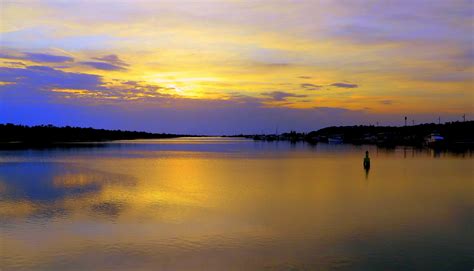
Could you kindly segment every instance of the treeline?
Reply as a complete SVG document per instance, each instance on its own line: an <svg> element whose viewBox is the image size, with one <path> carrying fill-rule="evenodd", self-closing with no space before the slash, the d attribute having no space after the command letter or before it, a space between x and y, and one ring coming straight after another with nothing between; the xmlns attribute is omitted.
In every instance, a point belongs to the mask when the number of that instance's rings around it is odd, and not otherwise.
<svg viewBox="0 0 474 271"><path fill-rule="evenodd" d="M431 123L400 127L392 126L368 126L364 125L348 126L334 126L325 128L307 133L299 133L294 131L277 135L245 135L244 137L267 141L282 140L295 142L300 141L306 141L312 143L323 142L327 142L332 138L339 138L343 143L360 144L376 144L388 146L403 145L423 145L427 136L433 133L437 133L444 137L444 143L448 146L470 147L474 146L474 121L466 121L464 122L452 122L441 124L437 124Z"/></svg>
<svg viewBox="0 0 474 271"><path fill-rule="evenodd" d="M398 127L390 126L351 126L329 127L318 130L307 134L308 139L309 138L327 137L335 135L341 135L346 143L357 143L360 141L368 140L375 137L379 140L383 139L387 141L393 141L393 143L406 143L413 144L422 143L427 135L434 133L438 133L444 137L447 142L474 142L474 121L467 121L463 122L450 122L442 124L436 124L432 123Z"/></svg>
<svg viewBox="0 0 474 271"><path fill-rule="evenodd" d="M95 142L117 140L144 139L171 138L179 137L184 135L161 133L153 133L133 131L111 130L88 128L74 127L68 126L62 127L58 127L51 125L29 126L9 124L0 124L0 143L9 143L44 144L63 142Z"/></svg>

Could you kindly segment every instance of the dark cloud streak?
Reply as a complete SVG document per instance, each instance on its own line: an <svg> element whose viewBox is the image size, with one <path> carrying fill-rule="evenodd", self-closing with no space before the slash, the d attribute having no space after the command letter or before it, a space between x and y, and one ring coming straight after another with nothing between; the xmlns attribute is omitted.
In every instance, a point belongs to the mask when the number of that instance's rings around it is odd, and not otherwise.
<svg viewBox="0 0 474 271"><path fill-rule="evenodd" d="M309 83L302 83L304 84L300 84L300 87L306 90L317 90L321 88L322 87L321 85L317 85Z"/></svg>
<svg viewBox="0 0 474 271"><path fill-rule="evenodd" d="M306 95L300 95L292 93L285 92L279 91L273 91L271 92L264 92L260 94L263 96L265 96L270 98L271 100L276 101L287 101L287 98L303 98L308 96Z"/></svg>
<svg viewBox="0 0 474 271"><path fill-rule="evenodd" d="M8 59L23 60L39 63L63 63L70 62L74 61L74 58L67 56L62 56L43 53L24 53L16 54L0 53L0 58Z"/></svg>
<svg viewBox="0 0 474 271"><path fill-rule="evenodd" d="M108 63L104 62L88 61L84 61L86 62L79 62L79 64L80 64L95 68L95 69L111 71L115 71L126 70L124 67Z"/></svg>
<svg viewBox="0 0 474 271"><path fill-rule="evenodd" d="M334 83L329 86L332 86L342 88L356 88L359 86L356 84L348 83L336 82L338 83Z"/></svg>

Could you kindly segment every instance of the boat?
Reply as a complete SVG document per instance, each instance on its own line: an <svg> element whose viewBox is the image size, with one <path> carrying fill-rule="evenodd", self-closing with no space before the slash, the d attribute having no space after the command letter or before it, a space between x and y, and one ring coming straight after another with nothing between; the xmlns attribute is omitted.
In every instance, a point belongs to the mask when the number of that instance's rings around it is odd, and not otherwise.
<svg viewBox="0 0 474 271"><path fill-rule="evenodd" d="M442 136L438 133L431 133L431 134L425 137L425 143L429 146L436 146L441 144L444 143L444 137Z"/></svg>
<svg viewBox="0 0 474 271"><path fill-rule="evenodd" d="M328 137L328 143L331 144L342 144L343 142L343 140L341 136L330 136L332 137Z"/></svg>

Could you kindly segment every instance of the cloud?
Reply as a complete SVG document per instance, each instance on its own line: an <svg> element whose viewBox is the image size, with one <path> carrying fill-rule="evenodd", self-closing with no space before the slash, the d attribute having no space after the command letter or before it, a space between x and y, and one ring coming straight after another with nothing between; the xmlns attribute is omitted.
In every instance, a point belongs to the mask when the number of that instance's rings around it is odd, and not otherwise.
<svg viewBox="0 0 474 271"><path fill-rule="evenodd" d="M108 63L104 62L88 61L84 61L86 62L79 62L80 64L92 67L96 69L103 70L112 71L127 70L124 67Z"/></svg>
<svg viewBox="0 0 474 271"><path fill-rule="evenodd" d="M106 84L101 76L82 73L66 72L46 66L28 66L23 68L0 67L0 82L7 82L4 84L0 85L0 100L9 101L25 99L26 98L40 102L44 102L50 100L54 101L68 99L78 99L84 102L89 102L95 104L113 100L117 102L136 100L148 100L153 103L168 102L162 99L173 99L173 95L160 92L160 90L169 90L171 89L136 81L127 81L115 80L114 85Z"/></svg>
<svg viewBox="0 0 474 271"><path fill-rule="evenodd" d="M62 56L43 53L24 53L12 51L7 53L0 53L0 58L6 59L19 60L24 60L39 63L62 63L73 62L74 58L67 56ZM110 55L106 55L99 57L92 58L99 61L90 61L76 62L79 64L89 66L101 70L113 71L124 70L130 65L119 58L117 55L112 54Z"/></svg>
<svg viewBox="0 0 474 271"><path fill-rule="evenodd" d="M28 66L23 68L15 67L17 68L0 67L0 81L5 82L12 82L15 84L5 84L0 86L0 107L7 105L23 104L28 105L37 104L41 106L45 106L50 102L58 101L58 94L51 91L54 89L84 89L91 90L91 93L100 93L105 90L102 86L102 77L95 75L70 72L65 72L52 68L44 66ZM31 112L32 115L37 113Z"/></svg>
<svg viewBox="0 0 474 271"><path fill-rule="evenodd" d="M385 105L392 105L393 104L393 100L383 100L379 102L382 104Z"/></svg>
<svg viewBox="0 0 474 271"><path fill-rule="evenodd" d="M5 61L4 63L5 65L9 65L11 67L25 67L27 66L23 63L19 61Z"/></svg>
<svg viewBox="0 0 474 271"><path fill-rule="evenodd" d="M53 55L41 53L26 53L25 55L25 59L35 62L44 63L59 63L70 62L74 60L74 58L67 56L63 56Z"/></svg>
<svg viewBox="0 0 474 271"><path fill-rule="evenodd" d="M18 56L6 53L0 53L0 58L7 59L21 59L21 56Z"/></svg>
<svg viewBox="0 0 474 271"><path fill-rule="evenodd" d="M117 66L125 67L129 66L129 64L122 60L116 55L114 54L110 54L112 55L106 55L101 57L97 57L93 58L93 59L108 63Z"/></svg>
<svg viewBox="0 0 474 271"><path fill-rule="evenodd" d="M321 85L317 85L309 83L304 83L300 85L300 87L306 90L317 90L321 88L322 87Z"/></svg>
<svg viewBox="0 0 474 271"><path fill-rule="evenodd" d="M229 92L228 100L240 104L244 104L249 105L251 104L258 107L262 105L262 99L257 97L250 96L248 95L242 94L239 92L231 92L230 94Z"/></svg>
<svg viewBox="0 0 474 271"><path fill-rule="evenodd" d="M1 55L0 53L0 58L8 59L25 60L38 63L61 63L70 62L74 61L74 58L67 56L62 56L43 53L24 53L12 54L2 53Z"/></svg>
<svg viewBox="0 0 474 271"><path fill-rule="evenodd" d="M287 98L290 98L295 97L300 98L307 97L307 95L300 95L292 93L285 92L279 91L275 91L271 92L265 92L261 93L261 95L269 97L271 100L278 101L287 101Z"/></svg>
<svg viewBox="0 0 474 271"><path fill-rule="evenodd" d="M312 77L310 76L300 76L297 78L304 79L312 79Z"/></svg>
<svg viewBox="0 0 474 271"><path fill-rule="evenodd" d="M62 56L43 53L18 53L15 52L11 53L0 53L0 58L9 59L20 60L24 60L39 63L60 63L73 62L74 58L67 56ZM88 61L78 62L79 64L88 66L96 69L110 71L115 71L126 70L129 64L120 59L116 54L112 54L99 57L95 57L92 59L100 61Z"/></svg>
<svg viewBox="0 0 474 271"><path fill-rule="evenodd" d="M0 81L15 82L20 87L29 87L41 90L55 87L60 88L78 88L95 89L99 88L102 83L102 79L101 76L81 73L65 72L46 66L28 66L25 68L16 68L0 67ZM21 92L21 89L17 90Z"/></svg>
<svg viewBox="0 0 474 271"><path fill-rule="evenodd" d="M89 61L79 62L80 64L92 67L96 69L102 70L113 71L122 71L126 70L129 65L129 64L122 60L116 55L114 54L109 54L111 55L106 55L99 57L95 57L91 59L97 60L99 61Z"/></svg>
<svg viewBox="0 0 474 271"><path fill-rule="evenodd" d="M357 84L347 83L338 82L336 83L330 84L330 86L332 86L342 88L357 88L358 86Z"/></svg>

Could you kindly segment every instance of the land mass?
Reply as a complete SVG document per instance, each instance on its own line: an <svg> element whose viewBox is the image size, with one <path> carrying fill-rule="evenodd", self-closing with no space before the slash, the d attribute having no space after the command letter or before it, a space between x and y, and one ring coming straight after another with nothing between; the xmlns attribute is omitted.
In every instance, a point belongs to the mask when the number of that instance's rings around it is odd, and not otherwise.
<svg viewBox="0 0 474 271"><path fill-rule="evenodd" d="M251 138L255 140L274 141L288 141L293 142L304 141L314 144L321 142L331 143L368 144L375 144L385 146L395 146L399 145L420 146L427 144L432 136L442 139L435 142L438 147L474 148L474 121L465 121L463 122L452 122L441 124L432 123L398 127L394 126L334 126L307 133L299 133L295 131L279 134L236 135L232 137L240 137ZM45 146L76 143L101 142L119 140L148 139L159 139L196 136L192 135L161 133L153 133L137 131L110 130L64 126L58 127L51 125L29 126L10 124L0 124L0 146Z"/></svg>
<svg viewBox="0 0 474 271"><path fill-rule="evenodd" d="M191 135L186 135L162 133L153 133L134 131L110 130L89 128L73 127L68 126L62 127L58 127L51 125L29 126L9 124L0 124L0 145L23 145L34 146L57 145L65 143L92 142L100 142L118 140L151 139L174 138Z"/></svg>
<svg viewBox="0 0 474 271"><path fill-rule="evenodd" d="M399 145L414 146L420 146L435 142L438 147L449 147L470 148L474 147L474 121L464 121L462 122L451 122L440 124L429 123L416 125L404 126L399 127L395 126L366 126L362 125L354 126L334 126L325 128L307 133L300 133L293 131L288 133L278 134L238 135L240 137L252 138L256 140L274 141L279 140L295 142L302 141L313 143L323 142L328 143L335 142L339 143L360 144L375 144L385 146L395 146ZM434 142L430 141L433 136L441 140Z"/></svg>

